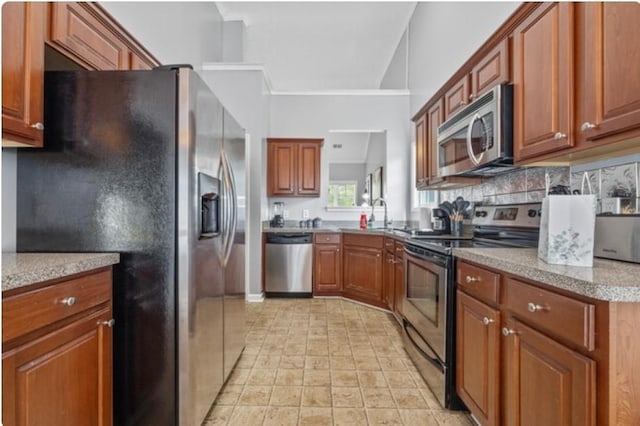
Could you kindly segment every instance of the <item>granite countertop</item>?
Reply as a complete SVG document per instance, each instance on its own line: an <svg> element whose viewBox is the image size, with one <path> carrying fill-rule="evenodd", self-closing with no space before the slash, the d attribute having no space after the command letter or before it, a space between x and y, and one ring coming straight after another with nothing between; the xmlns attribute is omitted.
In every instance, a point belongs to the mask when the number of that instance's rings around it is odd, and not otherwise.
<svg viewBox="0 0 640 426"><path fill-rule="evenodd" d="M2 291L10 290L45 281L59 278L119 263L121 256L117 253L6 253L2 254Z"/></svg>
<svg viewBox="0 0 640 426"><path fill-rule="evenodd" d="M342 227L330 227L308 228L291 227L275 228L267 227L263 228L263 232L276 233L353 233L373 235L390 236L397 238L404 239L410 237L410 234L389 228L369 228L365 229Z"/></svg>
<svg viewBox="0 0 640 426"><path fill-rule="evenodd" d="M537 258L537 249L491 248L459 248L452 251L457 258L467 260L502 271L595 299L613 302L640 302L640 264L636 264L595 258L592 268L549 264Z"/></svg>

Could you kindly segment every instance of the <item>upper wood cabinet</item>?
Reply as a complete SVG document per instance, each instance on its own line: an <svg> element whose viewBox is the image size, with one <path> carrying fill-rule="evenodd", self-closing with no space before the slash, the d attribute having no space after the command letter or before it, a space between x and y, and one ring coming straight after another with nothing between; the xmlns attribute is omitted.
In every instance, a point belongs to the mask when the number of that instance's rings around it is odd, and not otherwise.
<svg viewBox="0 0 640 426"><path fill-rule="evenodd" d="M471 73L471 88L470 101L472 101L495 86L510 81L510 59L509 38L505 38L474 66Z"/></svg>
<svg viewBox="0 0 640 426"><path fill-rule="evenodd" d="M446 92L444 96L444 112L447 119L451 117L456 112L464 107L469 101L471 91L469 75L465 74L459 81L451 86Z"/></svg>
<svg viewBox="0 0 640 426"><path fill-rule="evenodd" d="M580 48L580 59L578 63L576 93L578 101L575 131L580 142L587 141L587 147L610 141L611 137L640 128L640 78L636 78L640 73L640 5L636 2L595 2L577 5L578 11L578 27L577 38Z"/></svg>
<svg viewBox="0 0 640 426"><path fill-rule="evenodd" d="M431 185L443 181L443 178L439 176L438 151L438 145L437 140L438 128L444 121L444 115L445 103L443 99L435 103L427 110L427 119L428 125L425 138L427 157L427 172L428 180Z"/></svg>
<svg viewBox="0 0 640 426"><path fill-rule="evenodd" d="M110 28L101 23L85 6L79 3L56 3L50 3L50 29L48 41L52 46L61 51L67 56L89 69L102 70L114 70L129 69L129 52L127 47Z"/></svg>
<svg viewBox="0 0 640 426"><path fill-rule="evenodd" d="M554 3L541 6L517 27L513 35L513 60L514 108L514 158L519 161L573 146L574 140L572 129L573 61L574 55L573 30L574 26L573 13L573 3Z"/></svg>
<svg viewBox="0 0 640 426"><path fill-rule="evenodd" d="M419 190L428 184L428 152L427 133L428 129L427 122L427 114L423 113L415 122L416 142L416 186Z"/></svg>
<svg viewBox="0 0 640 426"><path fill-rule="evenodd" d="M322 139L268 139L267 166L267 196L303 196L318 197L320 193L320 176Z"/></svg>
<svg viewBox="0 0 640 426"><path fill-rule="evenodd" d="M2 5L2 147L21 146L41 147L43 143L43 100L44 52L46 4L37 2L7 2Z"/></svg>

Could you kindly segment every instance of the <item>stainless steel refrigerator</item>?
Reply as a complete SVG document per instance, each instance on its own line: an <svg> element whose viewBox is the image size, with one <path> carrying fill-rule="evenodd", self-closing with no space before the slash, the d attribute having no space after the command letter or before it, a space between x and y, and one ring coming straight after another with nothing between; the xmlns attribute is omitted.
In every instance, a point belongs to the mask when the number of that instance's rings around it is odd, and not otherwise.
<svg viewBox="0 0 640 426"><path fill-rule="evenodd" d="M168 68L149 71L82 71L45 73L45 116L44 149L18 151L17 251L120 252L122 261L114 268L114 424L200 425L244 346L244 132L197 74L188 68Z"/></svg>

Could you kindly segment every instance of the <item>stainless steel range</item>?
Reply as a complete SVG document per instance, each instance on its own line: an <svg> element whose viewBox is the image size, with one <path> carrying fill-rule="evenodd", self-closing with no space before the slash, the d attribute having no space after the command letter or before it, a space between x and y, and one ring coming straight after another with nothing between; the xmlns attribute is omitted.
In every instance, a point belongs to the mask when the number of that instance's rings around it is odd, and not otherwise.
<svg viewBox="0 0 640 426"><path fill-rule="evenodd" d="M541 204L537 203L491 206L480 206L476 208L472 222L474 227L473 238L455 238L444 236L415 236L405 241L405 268L406 294L403 303L405 348L423 377L444 408L455 410L466 408L455 392L455 260L452 254L453 248L504 247L524 248L537 247Z"/></svg>

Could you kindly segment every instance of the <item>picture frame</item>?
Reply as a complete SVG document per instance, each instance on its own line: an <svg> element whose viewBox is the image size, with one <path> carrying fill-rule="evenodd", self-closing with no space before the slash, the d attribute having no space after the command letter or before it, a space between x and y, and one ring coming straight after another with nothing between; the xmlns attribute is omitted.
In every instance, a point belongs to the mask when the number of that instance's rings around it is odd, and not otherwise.
<svg viewBox="0 0 640 426"><path fill-rule="evenodd" d="M378 198L383 198L383 167L381 166L373 170L371 183L372 183L371 197L372 201Z"/></svg>
<svg viewBox="0 0 640 426"><path fill-rule="evenodd" d="M372 174L370 173L366 175L365 180L365 185L363 189L363 198L367 198L367 199L371 200L372 192ZM366 197L364 196L366 193Z"/></svg>

